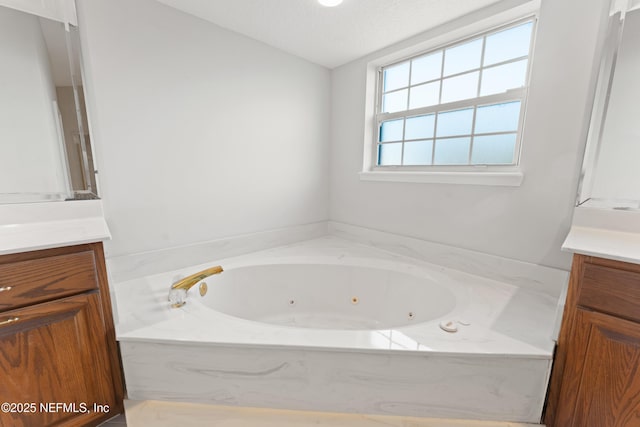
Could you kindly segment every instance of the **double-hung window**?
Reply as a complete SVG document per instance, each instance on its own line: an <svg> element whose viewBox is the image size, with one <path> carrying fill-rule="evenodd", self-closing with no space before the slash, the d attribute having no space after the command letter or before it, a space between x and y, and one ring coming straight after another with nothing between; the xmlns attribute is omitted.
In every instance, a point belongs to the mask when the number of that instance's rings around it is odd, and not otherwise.
<svg viewBox="0 0 640 427"><path fill-rule="evenodd" d="M376 97L373 170L475 171L480 165L495 168L518 165L532 43L535 22L532 17L405 59L378 68L378 84Z"/></svg>

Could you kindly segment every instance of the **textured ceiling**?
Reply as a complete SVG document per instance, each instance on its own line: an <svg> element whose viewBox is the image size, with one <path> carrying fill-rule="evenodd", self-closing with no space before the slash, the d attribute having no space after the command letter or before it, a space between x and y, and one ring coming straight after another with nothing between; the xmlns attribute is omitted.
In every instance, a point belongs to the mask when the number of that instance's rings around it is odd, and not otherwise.
<svg viewBox="0 0 640 427"><path fill-rule="evenodd" d="M345 0L339 7L327 8L319 5L316 0L157 0L162 3L209 21L222 27L242 34L329 68L334 68L370 53L451 20L499 1L495 0Z"/></svg>

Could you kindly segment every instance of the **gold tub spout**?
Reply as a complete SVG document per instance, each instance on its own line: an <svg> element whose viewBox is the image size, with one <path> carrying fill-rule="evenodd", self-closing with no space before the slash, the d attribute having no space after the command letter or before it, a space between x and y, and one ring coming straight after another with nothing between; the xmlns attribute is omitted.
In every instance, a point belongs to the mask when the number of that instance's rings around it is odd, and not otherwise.
<svg viewBox="0 0 640 427"><path fill-rule="evenodd" d="M210 276L224 272L222 266L216 266L204 270L186 277L172 284L169 294L169 300L171 303L171 307L176 308L183 306L186 302L186 294L188 290L199 282Z"/></svg>

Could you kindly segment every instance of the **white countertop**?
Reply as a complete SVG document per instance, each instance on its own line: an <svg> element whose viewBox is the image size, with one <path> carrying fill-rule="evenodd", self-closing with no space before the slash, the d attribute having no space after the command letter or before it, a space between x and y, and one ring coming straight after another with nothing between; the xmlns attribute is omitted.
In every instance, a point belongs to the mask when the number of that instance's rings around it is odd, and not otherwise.
<svg viewBox="0 0 640 427"><path fill-rule="evenodd" d="M599 228L572 226L570 231L562 247L563 250L575 253L633 263L640 264L640 233L624 232Z"/></svg>
<svg viewBox="0 0 640 427"><path fill-rule="evenodd" d="M578 207L574 213L573 224L562 247L563 250L575 253L633 263L640 264L640 212L619 210Z"/></svg>
<svg viewBox="0 0 640 427"><path fill-rule="evenodd" d="M112 238L103 215L102 202L99 200L84 200L82 201L65 201L0 205L0 255L101 241Z"/></svg>

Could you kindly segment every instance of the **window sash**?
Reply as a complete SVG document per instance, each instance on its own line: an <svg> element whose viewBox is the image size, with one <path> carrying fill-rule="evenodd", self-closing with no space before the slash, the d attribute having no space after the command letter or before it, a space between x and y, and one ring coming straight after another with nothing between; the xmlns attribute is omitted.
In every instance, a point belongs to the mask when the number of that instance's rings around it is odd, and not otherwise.
<svg viewBox="0 0 640 427"><path fill-rule="evenodd" d="M481 168L512 168L518 165L521 148L521 140L533 48L536 30L536 16L530 16L514 22L458 40L444 46L419 53L408 58L402 59L378 68L375 113L373 123L375 129L373 133L374 139L372 149L372 170L438 170L465 170ZM378 155L379 146L389 143L403 143L401 159L403 162L405 143L415 141L432 141L434 153L436 140L465 137L471 138L468 163L452 164L433 164L434 158L431 158L432 165L380 165ZM466 108L474 108L473 121L470 133L454 136L436 137L434 128L434 135L428 138L404 139L404 130L402 140L380 142L381 123L396 119L407 119L417 116L445 113L451 111L462 110ZM440 81L438 101L442 101L442 87L445 80L475 72L479 73L477 97L423 107L392 112L382 112L384 95ZM531 33L527 55L512 58L485 66L483 65L488 37L492 35L527 23L532 22ZM411 80L412 67L410 66L407 85L384 92L384 70L408 61L438 53L443 55L439 77L413 84ZM477 109L487 105L499 104L520 101L520 112L516 131L481 133L475 133L475 124ZM471 157L474 137L497 135L516 134L516 138L512 162L508 164L491 163L487 164L473 164ZM527 59L524 86L495 94L480 96L483 74L487 70ZM476 39L482 39L482 49L479 67L444 76L444 51ZM410 97L407 93L407 107L409 107Z"/></svg>
<svg viewBox="0 0 640 427"><path fill-rule="evenodd" d="M383 79L382 75L385 68L389 68L390 66L381 67L379 71L381 75L379 78L380 84L380 91L381 95L384 95L408 89L409 88L442 81L475 72L480 72L504 65L524 60L529 59L529 55L526 55L495 63L487 66L482 66L451 74L434 79L424 81L414 84L410 84L411 76L411 72L409 75L409 85L386 91L383 90ZM390 65L393 65L405 62L412 61L412 59L408 59ZM426 53L419 56L428 56L430 53Z"/></svg>
<svg viewBox="0 0 640 427"><path fill-rule="evenodd" d="M375 129L375 141L372 152L373 160L372 170L418 170L422 169L462 170L481 167L498 168L504 168L517 166L519 162L525 107L524 101L526 93L526 88L519 88L508 92L428 107L393 113L379 113L374 121ZM406 122L403 125L402 139L380 141L381 124L388 121L400 119L404 120L429 114L438 114L474 108L470 132L453 135L437 136L437 115L435 119L434 131L431 136L420 138L404 139ZM476 132L475 127L478 108L490 105L502 104L510 102L520 102L520 110L516 130L488 132ZM405 144L414 141L432 141L432 149L431 164L422 165L404 164L384 165L378 164L379 146L386 144L402 143L401 162L404 162L404 156ZM516 138L512 159L510 163L473 163L472 158L474 142L476 138L480 137L515 134ZM436 146L436 142L456 138L470 138L467 163L443 164L434 164Z"/></svg>
<svg viewBox="0 0 640 427"><path fill-rule="evenodd" d="M523 101L526 94L526 87L508 90L502 93L489 95L430 106L389 113L380 112L376 114L376 122L378 126L383 122L399 118L408 118L427 114L440 113L462 109L476 107L513 101Z"/></svg>

